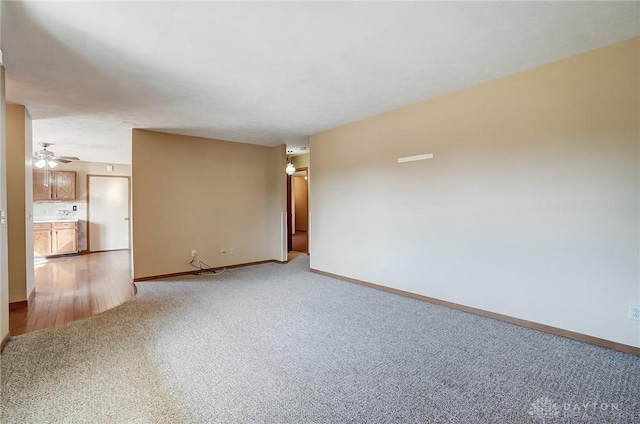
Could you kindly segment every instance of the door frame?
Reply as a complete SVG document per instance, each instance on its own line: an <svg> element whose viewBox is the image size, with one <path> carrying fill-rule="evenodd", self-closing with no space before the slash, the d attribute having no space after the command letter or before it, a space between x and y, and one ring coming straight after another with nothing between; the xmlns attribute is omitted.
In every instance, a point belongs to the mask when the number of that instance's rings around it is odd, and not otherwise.
<svg viewBox="0 0 640 424"><path fill-rule="evenodd" d="M292 241L293 243L292 234L292 182L293 180L291 175L287 175L286 194L286 199L287 207L286 205L287 213L287 244L286 249L287 247L287 253L292 250Z"/></svg>
<svg viewBox="0 0 640 424"><path fill-rule="evenodd" d="M86 187L87 221L87 252L90 253L103 252L99 250L95 251L91 251L90 234L90 221L91 223L90 214L90 178L93 177L118 178L127 178L127 189L128 221L128 239L129 249L116 249L119 250L128 250L132 249L131 218L132 214L131 207L131 177L124 175L114 175L92 174L86 174Z"/></svg>
<svg viewBox="0 0 640 424"><path fill-rule="evenodd" d="M292 217L293 213L293 207L292 203L294 176L289 174L287 177L287 213L288 217L287 222L287 246L288 252L292 251L293 245L293 234L295 230L293 227L293 221ZM303 171L305 172L307 179L305 180L307 185L307 222L309 222L309 204L310 200L309 189L309 171L308 167L300 167L296 169L296 173ZM310 227L308 224L307 233L307 254L309 254L309 237Z"/></svg>

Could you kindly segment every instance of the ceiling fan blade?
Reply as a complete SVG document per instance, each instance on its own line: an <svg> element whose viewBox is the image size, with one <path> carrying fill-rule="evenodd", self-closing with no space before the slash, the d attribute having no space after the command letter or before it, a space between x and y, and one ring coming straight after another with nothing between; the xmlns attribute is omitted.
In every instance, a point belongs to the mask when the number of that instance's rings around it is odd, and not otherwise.
<svg viewBox="0 0 640 424"><path fill-rule="evenodd" d="M58 158L67 160L71 161L76 160L81 160L77 157L63 156L58 156Z"/></svg>
<svg viewBox="0 0 640 424"><path fill-rule="evenodd" d="M55 158L51 158L52 161L58 163L71 163L72 161L61 157L57 157Z"/></svg>

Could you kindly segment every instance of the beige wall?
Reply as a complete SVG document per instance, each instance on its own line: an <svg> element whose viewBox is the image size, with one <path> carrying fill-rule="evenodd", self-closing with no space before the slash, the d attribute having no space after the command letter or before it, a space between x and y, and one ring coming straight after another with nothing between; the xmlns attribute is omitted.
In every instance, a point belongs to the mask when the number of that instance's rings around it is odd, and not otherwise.
<svg viewBox="0 0 640 424"><path fill-rule="evenodd" d="M640 323L628 319L628 306L640 303L639 270L639 189L640 99L639 38L627 41L320 133L311 138L313 182L311 193L311 268L640 347ZM396 158L433 152L433 160L398 164Z"/></svg>
<svg viewBox="0 0 640 424"><path fill-rule="evenodd" d="M307 180L303 177L294 177L293 181L295 204L295 231L308 231L308 193Z"/></svg>
<svg viewBox="0 0 640 424"><path fill-rule="evenodd" d="M28 181L27 176L31 161L31 120L24 106L11 104L6 106L7 174L7 205L9 280L9 302L26 301L34 288L33 274L32 270L27 271L28 267L33 268L33 253L32 224L29 218L31 203L27 204L32 197L27 195L27 191L31 191L31 185L27 186ZM26 237L28 232L31 237ZM29 282L28 277L32 278Z"/></svg>
<svg viewBox="0 0 640 424"><path fill-rule="evenodd" d="M87 175L126 176L131 176L131 165L81 161L76 161L66 164L61 164L55 168L58 170L62 170L77 171L77 200L87 200ZM107 171L107 166L113 166L113 171ZM50 148L55 151L55 147Z"/></svg>
<svg viewBox="0 0 640 424"><path fill-rule="evenodd" d="M296 169L303 168L309 168L310 166L310 154L308 153L292 157L292 162L296 168Z"/></svg>
<svg viewBox="0 0 640 424"><path fill-rule="evenodd" d="M8 277L8 257L7 226L4 222L0 221L0 341L5 340L9 334L8 309L9 300ZM5 94L5 68L0 65L0 211L5 212L7 209L7 195L6 166L7 162L6 157L6 117Z"/></svg>
<svg viewBox="0 0 640 424"><path fill-rule="evenodd" d="M286 223L283 219L286 212L285 146L268 147L168 134L142 130L133 130L132 156L133 241L134 277L138 278L194 270L189 264L191 249L197 250L199 259L214 267L266 260L286 260L285 244ZM235 253L220 256L220 249L231 250Z"/></svg>
<svg viewBox="0 0 640 424"><path fill-rule="evenodd" d="M308 178L306 186L307 190L307 211L305 227L305 231L308 231L309 221L309 217L311 212L308 205L309 197L308 193L311 189L311 178L310 155L309 153L304 154L292 157L291 161L294 165L296 169L307 168L306 173ZM296 201L296 195L295 190L292 194L292 201L293 209L292 214L293 228L292 232L295 234L296 229L299 228L297 220Z"/></svg>

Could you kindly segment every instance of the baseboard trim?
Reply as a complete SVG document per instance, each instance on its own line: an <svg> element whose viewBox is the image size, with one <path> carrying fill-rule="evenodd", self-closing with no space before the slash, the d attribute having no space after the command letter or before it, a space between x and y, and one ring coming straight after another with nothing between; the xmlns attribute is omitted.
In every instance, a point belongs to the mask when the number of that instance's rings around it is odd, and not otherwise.
<svg viewBox="0 0 640 424"><path fill-rule="evenodd" d="M34 301L36 292L34 287L29 295L27 300L27 304L31 304Z"/></svg>
<svg viewBox="0 0 640 424"><path fill-rule="evenodd" d="M100 253L109 252L124 251L131 250L128 248L122 248L124 249L119 249L101 250L96 250L92 251L88 249L81 252L87 252L84 254Z"/></svg>
<svg viewBox="0 0 640 424"><path fill-rule="evenodd" d="M340 280L391 293L431 303L498 320L524 327L576 340L636 356L640 356L640 348L567 330L505 315L434 298L413 293L343 276L315 269L310 269L311 272Z"/></svg>
<svg viewBox="0 0 640 424"><path fill-rule="evenodd" d="M2 338L2 339L0 342L0 353L3 351L10 338L10 334L8 331Z"/></svg>
<svg viewBox="0 0 640 424"><path fill-rule="evenodd" d="M28 301L26 300L21 301L13 302L9 303L9 311L13 311L19 309L27 308L28 306Z"/></svg>
<svg viewBox="0 0 640 424"><path fill-rule="evenodd" d="M139 282L155 280L188 275L196 275L203 271L197 270L167 274L155 275L151 276L134 278L133 282ZM287 262L273 259L271 260L267 260L238 264L216 267L213 269L217 269L224 268L229 269L271 263L286 264Z"/></svg>

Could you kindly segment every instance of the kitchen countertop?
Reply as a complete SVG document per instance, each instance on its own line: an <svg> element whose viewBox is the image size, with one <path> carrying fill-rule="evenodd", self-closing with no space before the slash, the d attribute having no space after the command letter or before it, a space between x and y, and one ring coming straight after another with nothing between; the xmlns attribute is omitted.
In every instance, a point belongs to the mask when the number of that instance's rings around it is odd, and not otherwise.
<svg viewBox="0 0 640 424"><path fill-rule="evenodd" d="M34 218L32 223L45 223L66 222L78 222L78 219L76 218L54 219L56 218Z"/></svg>

